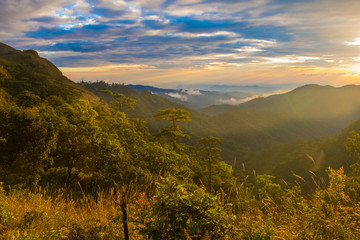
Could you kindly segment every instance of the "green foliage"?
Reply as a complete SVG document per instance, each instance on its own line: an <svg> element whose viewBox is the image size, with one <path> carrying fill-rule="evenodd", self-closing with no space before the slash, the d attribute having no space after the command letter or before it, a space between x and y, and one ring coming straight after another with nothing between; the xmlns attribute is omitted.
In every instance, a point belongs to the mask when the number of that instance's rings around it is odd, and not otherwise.
<svg viewBox="0 0 360 240"><path fill-rule="evenodd" d="M353 169L355 173L360 174L360 134L354 131L353 131L349 134L351 134L351 138L350 136L345 143L346 148L349 153L358 160L357 161L357 162L351 166Z"/></svg>
<svg viewBox="0 0 360 240"><path fill-rule="evenodd" d="M111 105L113 109L120 111L127 110L134 110L134 105L136 104L136 100L127 97L123 94L119 93L115 94L113 94L113 92L109 90L101 90L101 92L107 94L111 96L115 99L115 101L111 101L110 104Z"/></svg>
<svg viewBox="0 0 360 240"><path fill-rule="evenodd" d="M123 109L130 110L134 110L134 106L136 103L137 102L133 99L127 97L123 94L116 94L112 96L117 100L110 103L112 107L120 111L125 110Z"/></svg>
<svg viewBox="0 0 360 240"><path fill-rule="evenodd" d="M1 102L2 108L0 108L1 114L0 120L1 126L0 132L5 140L0 143L1 158L0 157L3 172L5 173L2 180L10 184L24 184L27 186L34 186L39 182L40 176L43 172L45 168L52 164L51 151L55 150L57 138L56 122L54 120L56 117L53 109L45 105L41 105L31 108L22 108L10 102Z"/></svg>
<svg viewBox="0 0 360 240"><path fill-rule="evenodd" d="M344 173L343 168L338 169L340 170L335 170L331 168L328 169L329 173L329 187L328 185L327 191L323 191L324 196L321 196L326 200L327 200L328 204L334 208L336 208L340 205L347 205L350 199L348 195L347 196L345 192L346 184L346 180L347 176Z"/></svg>
<svg viewBox="0 0 360 240"><path fill-rule="evenodd" d="M225 180L227 176L221 176L225 178L221 179L221 178L214 180L214 176L219 175L213 172L218 172L222 170L221 165L221 163L222 159L220 154L221 150L219 147L219 145L224 142L219 138L211 136L207 138L203 138L198 141L198 145L200 150L204 156L203 161L204 165L207 165L207 174L205 171L204 175L205 174L207 178L208 188L209 192L212 193L212 188L214 184L214 182L216 183L216 187L215 189L219 190L221 183L219 185L219 181ZM230 178L232 173L230 171Z"/></svg>
<svg viewBox="0 0 360 240"><path fill-rule="evenodd" d="M192 121L191 120L189 116L190 113L187 111L183 109L176 109L172 108L170 109L161 110L158 114L157 113L154 117L159 120L160 119L164 119L168 121L172 122L173 125L175 125L180 122Z"/></svg>
<svg viewBox="0 0 360 240"><path fill-rule="evenodd" d="M34 107L38 105L42 102L42 99L38 96L34 94L30 91L27 90L20 93L16 96L15 101L17 105L22 107L29 108Z"/></svg>
<svg viewBox="0 0 360 240"><path fill-rule="evenodd" d="M258 175L257 174L256 179L257 190L260 198L265 198L269 197L275 200L281 197L283 192L282 188L280 184L274 183L275 177L270 175Z"/></svg>
<svg viewBox="0 0 360 240"><path fill-rule="evenodd" d="M173 149L179 151L179 152L183 152L186 150L187 146L178 142L183 139L190 139L191 137L192 136L186 134L181 130L179 125L178 125L180 122L191 121L190 117L189 116L189 112L183 109L164 109L166 110L162 110L157 114L154 117L159 120L164 119L172 123L168 128L164 128L160 133L156 135L157 140L160 141L167 142L171 145Z"/></svg>
<svg viewBox="0 0 360 240"><path fill-rule="evenodd" d="M231 239L231 233L234 227L235 216L227 210L227 206L219 202L218 198L212 195L205 193L204 189L197 188L194 190L190 190L181 185L177 184L175 180L171 179L164 179L162 183L158 184L158 191L155 197L156 201L152 204L150 213L144 212L144 218L145 226L139 231L144 235L154 240L159 239L186 239L184 229L192 239L201 239L206 233L214 239Z"/></svg>
<svg viewBox="0 0 360 240"><path fill-rule="evenodd" d="M0 84L4 84L5 82L6 81L10 79L10 76L6 70L3 66L0 66Z"/></svg>

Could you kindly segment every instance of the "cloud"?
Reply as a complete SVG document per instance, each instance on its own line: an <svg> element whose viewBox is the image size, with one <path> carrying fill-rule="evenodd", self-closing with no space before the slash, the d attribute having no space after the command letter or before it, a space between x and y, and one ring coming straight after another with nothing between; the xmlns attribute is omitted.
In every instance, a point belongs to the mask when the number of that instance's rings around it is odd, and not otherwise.
<svg viewBox="0 0 360 240"><path fill-rule="evenodd" d="M346 41L345 43L350 46L356 46L360 45L360 37L358 38L356 38L355 41L351 42Z"/></svg>
<svg viewBox="0 0 360 240"><path fill-rule="evenodd" d="M238 105L242 103L246 102L259 97L258 95L256 95L249 97L240 99L233 97L226 99L222 99L218 100L218 103L221 104L234 105Z"/></svg>
<svg viewBox="0 0 360 240"><path fill-rule="evenodd" d="M282 94L287 92L289 91L281 90L276 90L274 91L262 94L261 95L255 94L251 96L244 98L237 98L233 97L226 99L222 99L218 100L218 103L222 104L233 105L238 105L261 97L262 98L266 98L270 96L275 95Z"/></svg>
<svg viewBox="0 0 360 240"><path fill-rule="evenodd" d="M188 96L183 94L177 93L167 93L168 96L178 99L184 102L188 101Z"/></svg>
<svg viewBox="0 0 360 240"><path fill-rule="evenodd" d="M107 44L93 42L84 40L85 41L76 41L63 43L61 42L56 43L50 46L42 46L38 47L39 50L54 51L62 51L85 52L97 52L106 50L111 48L111 45Z"/></svg>
<svg viewBox="0 0 360 240"><path fill-rule="evenodd" d="M153 66L166 70L172 68L217 71L231 69L232 75L227 77L241 81L252 74L259 75L265 71L271 72L271 68L302 67L311 72L311 68L324 69L337 67L343 71L357 72L357 62L360 33L358 26L359 18L360 0L345 0L340 3L335 0L226 0L222 1L208 0L120 0L116 1L108 0L2 0L0 10L0 40L21 49L33 48L41 52L53 52L46 55L59 66L96 66L123 63ZM266 81L275 80L269 77Z"/></svg>
<svg viewBox="0 0 360 240"><path fill-rule="evenodd" d="M191 90L186 90L186 94L191 95L193 95L198 96L203 94L199 91L201 90L195 89L189 89Z"/></svg>
<svg viewBox="0 0 360 240"><path fill-rule="evenodd" d="M283 94L289 91L283 90L276 90L274 91L262 94L261 97L266 98L270 96L275 95Z"/></svg>
<svg viewBox="0 0 360 240"><path fill-rule="evenodd" d="M165 94L167 95L174 98L178 99L184 102L188 101L189 97L192 96L197 96L204 95L199 91L201 90L195 89L182 89L178 92L168 93Z"/></svg>

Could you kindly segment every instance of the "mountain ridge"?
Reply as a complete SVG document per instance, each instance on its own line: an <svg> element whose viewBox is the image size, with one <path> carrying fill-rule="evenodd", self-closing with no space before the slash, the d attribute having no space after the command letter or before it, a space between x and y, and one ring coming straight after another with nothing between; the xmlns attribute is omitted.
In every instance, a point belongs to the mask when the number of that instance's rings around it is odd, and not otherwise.
<svg viewBox="0 0 360 240"><path fill-rule="evenodd" d="M53 63L45 58L43 58L34 50L17 50L3 43L0 43L0 63L5 69L11 73L10 75L15 76L15 78L8 81L4 86L7 89L14 94L18 94L19 91L28 90L35 88L37 89L38 93L44 97L48 94L52 94L56 95L61 93L64 96L70 94L80 94L86 99L95 102L99 101L98 97L83 88L65 76L63 74Z"/></svg>

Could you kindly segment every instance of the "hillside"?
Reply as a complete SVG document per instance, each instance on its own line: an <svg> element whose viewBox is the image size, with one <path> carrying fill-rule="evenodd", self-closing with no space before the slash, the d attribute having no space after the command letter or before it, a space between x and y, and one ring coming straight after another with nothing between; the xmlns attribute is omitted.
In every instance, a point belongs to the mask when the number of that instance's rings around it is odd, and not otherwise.
<svg viewBox="0 0 360 240"><path fill-rule="evenodd" d="M81 185L82 192L93 193L99 188L108 189L121 182L127 184L136 179L155 179L161 176L170 176L188 181L193 184L200 184L207 169L200 167L204 160L197 146L185 141L188 137L179 126L182 121L170 121L167 115L172 116L183 115L186 121L190 113L185 110L179 111L175 110L162 116L161 127L153 130L158 136L149 131L142 120L134 118L144 116L155 123L154 115L163 108L184 108L166 99L154 95L147 91L138 92L121 85L107 85L103 82L83 85L100 95L101 98L112 98L100 91L110 89L117 93L123 93L138 100L136 112L123 112L121 100L111 99L117 103L108 105L98 97L80 85L74 83L63 75L52 63L42 58L33 50L20 51L3 44L0 49L0 179L0 185L22 187L49 186L75 192L77 187ZM217 170L213 172L213 177L222 180L210 185L215 189L219 189L233 178L230 166L221 161L220 155L214 163ZM194 116L201 115L194 112Z"/></svg>
<svg viewBox="0 0 360 240"><path fill-rule="evenodd" d="M353 120L360 118L359 105L360 91L358 86L347 86L336 88L328 86L308 85L298 88L288 93L253 100L235 107L226 106L215 106L208 108L208 112L221 111L221 114L211 115L203 114L146 91L135 91L123 85L117 84L110 85L105 83L83 83L82 85L99 96L106 98L100 90L109 89L117 93L122 93L138 101L134 111L128 112L129 116L145 119L150 130L155 133L165 126L165 122L157 121L152 117L160 110L167 108L184 108L191 112L192 121L182 124L183 131L194 137L190 142L195 143L199 138L210 135L218 137L224 140L222 156L226 162L233 164L236 158L237 169L244 163L250 170L254 169L262 173L279 173L277 164L281 164L282 171L287 171L290 166L285 164L295 161L300 155L302 159L308 154L315 152L311 146L315 146L314 140L338 133ZM287 149L286 143L292 147L296 145L302 150L283 161L277 160L275 156L279 157L278 153L270 152L276 145L279 152L284 153L280 149ZM265 153L261 157L259 153ZM218 110L215 108L223 108Z"/></svg>
<svg viewBox="0 0 360 240"><path fill-rule="evenodd" d="M108 103L114 99L107 94L102 92L104 90L109 90L116 94L123 94L131 98L136 100L135 109L133 110L124 110L129 116L131 118L140 118L145 120L149 129L153 133L157 133L168 124L164 121L159 121L154 118L154 115L158 113L161 110L171 108L181 109L185 109L190 112L191 117L194 121L187 127L197 126L202 120L200 119L208 119L208 116L205 115L176 102L174 102L157 94L150 92L151 88L146 87L145 89L136 84L137 88L130 87L123 84L108 84L104 82L97 82L93 83L87 82L81 82L80 85L91 92L103 99ZM188 129L187 133L192 135L195 134ZM153 91L161 91L157 88L154 88ZM165 88L164 91L168 91Z"/></svg>
<svg viewBox="0 0 360 240"><path fill-rule="evenodd" d="M261 151L255 152L248 152L242 159L249 170L250 169L256 169L260 173L264 173L276 176L290 182L296 180L296 177L292 174L294 173L306 179L311 181L312 174L310 171L323 177L329 166L335 169L343 167L346 173L350 173L352 170L350 166L356 162L355 158L349 155L344 144L350 136L350 132L353 131L360 132L360 121L355 121L347 126L338 134L334 136L326 137L315 140L297 139L284 143L275 143L270 147ZM242 162L239 162L235 168L242 169Z"/></svg>
<svg viewBox="0 0 360 240"><path fill-rule="evenodd" d="M360 86L353 85L349 85L341 87L323 86L313 84L311 85L307 85L297 88L290 92L283 94L270 96L266 98L260 98L241 104L238 108L245 109L251 109L265 111L293 113L300 118L306 120L324 120L325 122L334 121L333 127L334 133L339 132L339 127L341 128L350 123L350 121L360 119Z"/></svg>
<svg viewBox="0 0 360 240"><path fill-rule="evenodd" d="M192 109L206 113L205 111L202 111L202 109L214 105L233 104L231 106L235 103L240 102L244 99L255 94L246 90L248 90L245 85L244 89L240 89L236 91L218 91L214 90L212 91L196 89L184 89L180 88L174 89L167 89L150 86L140 85L135 85L129 84L125 86L130 88L139 92L145 90L160 96L169 100L185 106Z"/></svg>
<svg viewBox="0 0 360 240"><path fill-rule="evenodd" d="M8 91L11 95L15 96L25 90L30 90L42 97L54 95L55 96L60 96L65 99L70 99L77 95L94 102L98 101L97 97L84 89L63 75L57 67L45 58L41 58L35 50L25 50L23 51L17 50L5 44L0 43L0 66L3 66L8 74L12 77L3 82L2 87Z"/></svg>

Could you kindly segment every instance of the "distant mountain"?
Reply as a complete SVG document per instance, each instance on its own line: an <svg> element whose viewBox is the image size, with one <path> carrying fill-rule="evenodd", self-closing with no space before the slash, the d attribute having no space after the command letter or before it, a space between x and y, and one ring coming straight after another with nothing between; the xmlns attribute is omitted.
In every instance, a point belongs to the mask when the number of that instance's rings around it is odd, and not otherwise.
<svg viewBox="0 0 360 240"><path fill-rule="evenodd" d="M169 108L184 109L190 111L192 119L198 119L207 118L207 116L194 110L189 108L182 104L178 102L172 101L165 97L161 93L175 92L177 90L167 89L163 89L154 87L139 85L110 84L101 81L99 82L84 82L78 83L83 87L106 101L109 102L114 100L109 96L101 91L104 90L110 90L115 94L119 93L136 100L135 111L124 111L132 118L140 118L145 120L150 131L150 132L155 133L159 132L162 128L167 126L167 122L157 121L153 116L161 110Z"/></svg>
<svg viewBox="0 0 360 240"><path fill-rule="evenodd" d="M286 91L289 89L293 89L297 87L299 85L293 84L280 84L282 85L275 84L271 84L251 85L231 85L223 84L221 85L211 85L206 88L210 90L210 91L231 92L246 92L250 93L254 95L260 95L277 91L279 90Z"/></svg>
<svg viewBox="0 0 360 240"><path fill-rule="evenodd" d="M323 86L313 84L311 85L307 85L297 88L290 92L283 94L270 96L266 98L257 98L239 105L238 108L243 109L263 111L268 111L282 113L291 113L299 117L299 119L306 120L322 121L328 127L332 127L332 131L328 132L333 134L337 132L352 121L360 118L360 86L354 85L349 85L341 87Z"/></svg>
<svg viewBox="0 0 360 240"><path fill-rule="evenodd" d="M220 105L212 105L208 107L198 110L201 111L201 112L211 116L217 115L227 111L233 108L235 106L224 104Z"/></svg>
<svg viewBox="0 0 360 240"><path fill-rule="evenodd" d="M172 101L183 105L190 108L198 110L208 107L212 105L237 105L245 101L249 97L253 96L253 93L241 91L224 92L220 91L208 91L196 89L169 89L159 88L151 86L137 85L132 85L130 84L126 86L134 90L139 91L146 90L154 94L159 95Z"/></svg>
<svg viewBox="0 0 360 240"><path fill-rule="evenodd" d="M164 94L173 93L177 93L182 90L174 89L167 89L150 86L142 85L137 85L127 84L126 86L132 89L137 91L141 91L145 90L155 94Z"/></svg>

